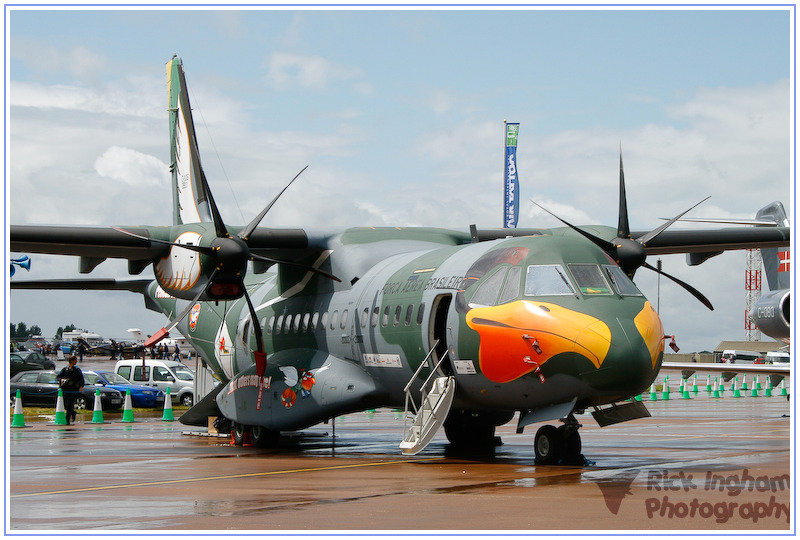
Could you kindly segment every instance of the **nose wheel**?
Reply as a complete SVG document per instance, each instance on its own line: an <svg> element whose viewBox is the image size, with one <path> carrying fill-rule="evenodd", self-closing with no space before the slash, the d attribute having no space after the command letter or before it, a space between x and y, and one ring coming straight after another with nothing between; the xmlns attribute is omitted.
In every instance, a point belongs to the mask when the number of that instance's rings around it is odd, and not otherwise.
<svg viewBox="0 0 800 540"><path fill-rule="evenodd" d="M542 426L536 433L534 444L536 464L545 465L585 465L585 459L581 452L582 447L581 440L578 430L581 426L571 413L568 418L564 420L564 425L558 427L551 425Z"/></svg>

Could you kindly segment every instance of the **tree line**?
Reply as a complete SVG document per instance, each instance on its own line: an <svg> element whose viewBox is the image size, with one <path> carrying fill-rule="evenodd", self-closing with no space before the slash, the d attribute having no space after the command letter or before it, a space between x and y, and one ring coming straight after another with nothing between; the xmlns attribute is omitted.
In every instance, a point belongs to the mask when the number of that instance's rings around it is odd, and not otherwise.
<svg viewBox="0 0 800 540"><path fill-rule="evenodd" d="M13 339L27 339L37 335L41 335L43 330L37 325L31 325L30 327L24 322L20 322L16 324L11 323L9 336ZM61 339L62 333L76 330L77 328L74 324L70 324L63 327L59 327L55 334L54 339Z"/></svg>

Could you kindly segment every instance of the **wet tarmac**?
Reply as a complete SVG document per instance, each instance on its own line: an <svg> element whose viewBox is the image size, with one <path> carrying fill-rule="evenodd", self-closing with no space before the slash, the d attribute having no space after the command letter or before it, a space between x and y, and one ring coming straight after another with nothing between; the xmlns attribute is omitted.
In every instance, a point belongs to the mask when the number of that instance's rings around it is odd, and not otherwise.
<svg viewBox="0 0 800 540"><path fill-rule="evenodd" d="M106 423L57 426L50 422L28 422L25 428L10 428L6 434L7 477L6 533L75 531L112 532L261 531L265 533L367 531L460 532L627 531L794 531L789 475L793 460L791 406L784 396L732 397L730 390L716 400L703 391L686 400L673 390L670 401L644 399L653 417L600 428L588 414L579 416L584 455L594 463L585 467L534 466L533 437L539 425L528 426L523 434L515 433L515 421L497 429L502 442L490 455L453 455L442 432L419 456L403 457L397 448L403 433L403 413L386 409L345 416L284 439L277 450L231 446L228 439L186 433L193 429L176 422L164 422L157 413L122 424L120 413L103 415Z"/></svg>

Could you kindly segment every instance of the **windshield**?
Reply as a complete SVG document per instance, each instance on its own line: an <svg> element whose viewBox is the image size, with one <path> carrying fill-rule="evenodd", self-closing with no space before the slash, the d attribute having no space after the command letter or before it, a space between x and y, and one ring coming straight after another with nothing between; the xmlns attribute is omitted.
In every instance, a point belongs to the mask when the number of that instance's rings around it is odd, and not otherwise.
<svg viewBox="0 0 800 540"><path fill-rule="evenodd" d="M109 384L122 385L127 385L132 384L128 380L121 376L115 373L105 373L103 374Z"/></svg>
<svg viewBox="0 0 800 540"><path fill-rule="evenodd" d="M189 368L184 366L183 366L173 368L173 370L178 379L188 381L192 381L194 377L192 372Z"/></svg>
<svg viewBox="0 0 800 540"><path fill-rule="evenodd" d="M528 267L525 285L525 295L530 296L569 295L576 294L562 267L558 265L533 265Z"/></svg>
<svg viewBox="0 0 800 540"><path fill-rule="evenodd" d="M620 296L643 296L636 286L620 267L615 265L604 265L603 267L609 279Z"/></svg>
<svg viewBox="0 0 800 540"><path fill-rule="evenodd" d="M582 293L586 295L610 295L612 292L607 282L603 277L599 267L593 264L569 264L569 268Z"/></svg>

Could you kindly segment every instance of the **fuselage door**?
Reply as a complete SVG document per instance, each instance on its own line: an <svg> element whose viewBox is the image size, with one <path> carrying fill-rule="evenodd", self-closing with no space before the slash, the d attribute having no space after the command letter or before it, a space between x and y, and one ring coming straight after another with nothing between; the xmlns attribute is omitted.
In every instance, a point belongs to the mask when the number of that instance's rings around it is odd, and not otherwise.
<svg viewBox="0 0 800 540"><path fill-rule="evenodd" d="M448 322L449 308L452 301L452 295L448 294L443 294L435 297L434 301L432 302L429 323L429 342L433 347L433 344L438 342L432 356L434 365L438 364L439 361L446 356L452 337L452 331ZM449 375L453 372L450 367L451 362L447 359L440 368L445 374Z"/></svg>

